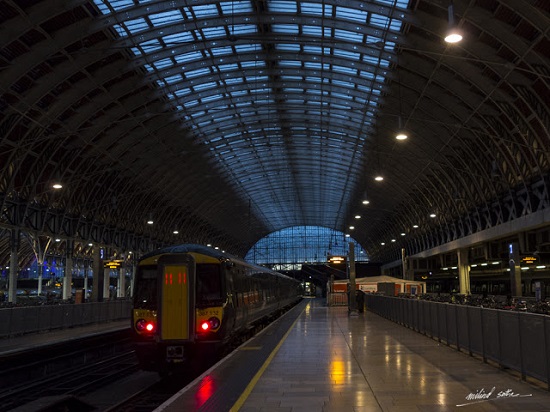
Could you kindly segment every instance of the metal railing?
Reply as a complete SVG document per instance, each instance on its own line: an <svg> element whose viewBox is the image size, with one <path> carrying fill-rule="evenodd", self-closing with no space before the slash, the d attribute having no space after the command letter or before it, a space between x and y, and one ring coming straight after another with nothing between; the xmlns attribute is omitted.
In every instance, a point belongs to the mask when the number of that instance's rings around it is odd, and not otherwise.
<svg viewBox="0 0 550 412"><path fill-rule="evenodd" d="M130 322L132 304L131 300L122 299L110 301L76 304L69 304L34 306L6 308L0 309L0 338L47 331L56 329L60 329L126 319Z"/></svg>
<svg viewBox="0 0 550 412"><path fill-rule="evenodd" d="M435 302L411 299L365 294L366 307L374 313L410 328L448 345L455 346L458 350L481 356L484 362L491 360L501 366L520 372L523 379L528 376L546 383L550 391L550 316L538 314Z"/></svg>

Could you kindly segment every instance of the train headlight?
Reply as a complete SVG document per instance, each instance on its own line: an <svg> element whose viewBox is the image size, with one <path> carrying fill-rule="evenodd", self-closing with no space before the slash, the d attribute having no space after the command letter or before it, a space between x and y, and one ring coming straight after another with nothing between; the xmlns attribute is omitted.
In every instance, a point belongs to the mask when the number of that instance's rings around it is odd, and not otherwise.
<svg viewBox="0 0 550 412"><path fill-rule="evenodd" d="M135 324L136 330L140 332L152 332L155 330L155 326L154 322L145 320L146 319L138 319Z"/></svg>
<svg viewBox="0 0 550 412"><path fill-rule="evenodd" d="M212 317L207 320L202 322L200 328L201 326L202 331L206 331L218 329L221 323L220 320L216 317Z"/></svg>

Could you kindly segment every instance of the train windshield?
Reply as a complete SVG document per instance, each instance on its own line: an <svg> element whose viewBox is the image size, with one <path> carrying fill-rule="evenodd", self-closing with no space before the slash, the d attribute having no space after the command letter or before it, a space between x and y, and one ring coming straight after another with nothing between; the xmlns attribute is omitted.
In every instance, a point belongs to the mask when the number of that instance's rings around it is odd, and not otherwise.
<svg viewBox="0 0 550 412"><path fill-rule="evenodd" d="M136 276L134 296L134 307L144 309L148 308L155 309L157 304L157 266L145 266L143 267L139 267Z"/></svg>
<svg viewBox="0 0 550 412"><path fill-rule="evenodd" d="M220 264L197 264L196 269L196 277L197 281L196 290L196 298L197 304L208 304L222 299L222 291L220 267Z"/></svg>

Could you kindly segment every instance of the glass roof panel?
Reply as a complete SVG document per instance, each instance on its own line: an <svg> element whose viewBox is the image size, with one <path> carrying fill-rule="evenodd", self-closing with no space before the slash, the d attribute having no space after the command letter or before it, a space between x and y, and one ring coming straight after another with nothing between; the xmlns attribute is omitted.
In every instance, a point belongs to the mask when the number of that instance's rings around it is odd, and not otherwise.
<svg viewBox="0 0 550 412"><path fill-rule="evenodd" d="M297 6L296 1L295 1L274 0L276 1L273 1L267 2L269 11L277 12L292 13L296 13L297 11Z"/></svg>
<svg viewBox="0 0 550 412"><path fill-rule="evenodd" d="M363 10L354 9L345 7L337 6L336 9L336 18L340 18L354 21L362 23L366 23L368 17L368 13Z"/></svg>
<svg viewBox="0 0 550 412"><path fill-rule="evenodd" d="M251 1L231 1L229 2L220 2L220 6L224 15L231 15L237 13L252 13L253 9Z"/></svg>
<svg viewBox="0 0 550 412"><path fill-rule="evenodd" d="M170 11L157 14L153 14L149 16L151 23L156 27L180 21L183 21L184 18L179 10Z"/></svg>
<svg viewBox="0 0 550 412"><path fill-rule="evenodd" d="M217 7L215 2L209 3L211 2L202 2L206 4L197 4L189 7L192 12L196 18L201 18L217 16L219 15Z"/></svg>

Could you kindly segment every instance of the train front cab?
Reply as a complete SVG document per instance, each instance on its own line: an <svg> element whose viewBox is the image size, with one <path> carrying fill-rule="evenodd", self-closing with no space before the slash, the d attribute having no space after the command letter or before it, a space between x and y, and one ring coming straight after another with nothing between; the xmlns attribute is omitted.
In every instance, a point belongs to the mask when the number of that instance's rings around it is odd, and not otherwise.
<svg viewBox="0 0 550 412"><path fill-rule="evenodd" d="M139 361L144 369L157 370L162 364L179 363L184 361L189 355L188 351L194 339L195 321L194 311L195 305L195 263L192 255L164 255L159 257L157 262L142 262L138 269L133 315L133 326L137 336L136 349Z"/></svg>

